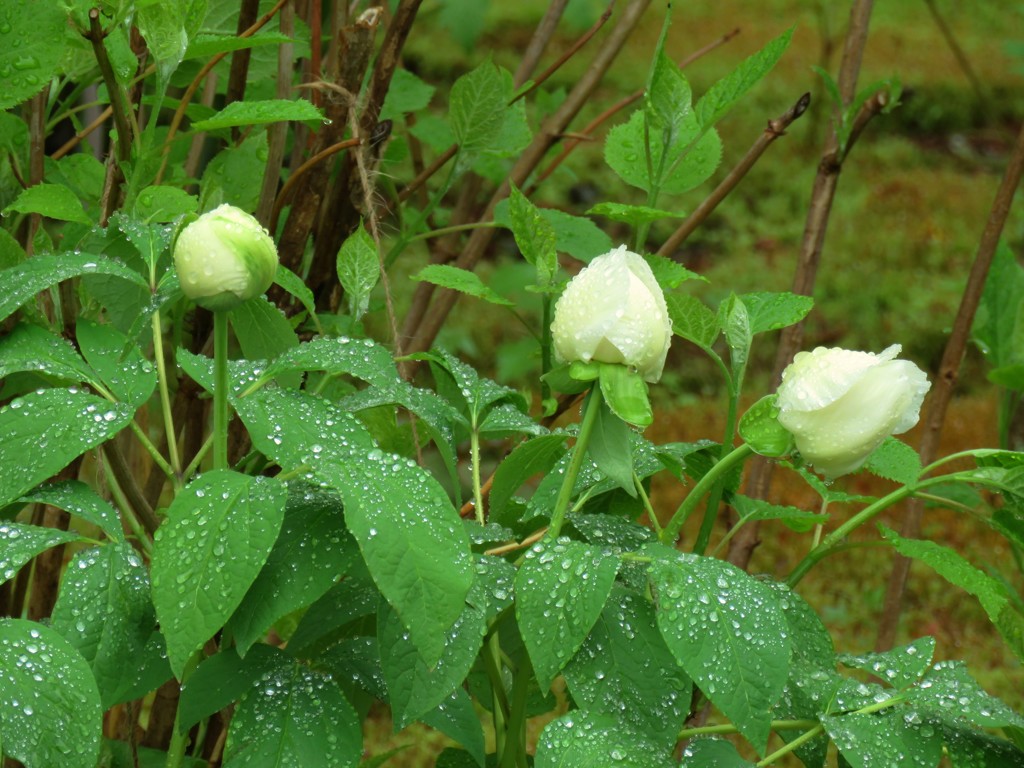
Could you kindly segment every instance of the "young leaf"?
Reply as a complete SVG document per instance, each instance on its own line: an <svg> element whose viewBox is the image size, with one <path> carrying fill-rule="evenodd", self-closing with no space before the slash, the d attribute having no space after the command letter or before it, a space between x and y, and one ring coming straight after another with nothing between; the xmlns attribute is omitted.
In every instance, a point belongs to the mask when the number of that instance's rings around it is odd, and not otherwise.
<svg viewBox="0 0 1024 768"><path fill-rule="evenodd" d="M748 312L751 333L755 334L783 328L795 324L804 318L813 307L813 301L811 297L785 292L758 292L744 294L740 297Z"/></svg>
<svg viewBox="0 0 1024 768"><path fill-rule="evenodd" d="M770 733L771 710L781 696L787 680L791 649L782 608L774 590L728 563L712 558L681 554L653 544L645 550L654 556L648 571L657 597L658 625L664 639L684 669L707 696L738 728L762 755Z"/></svg>
<svg viewBox="0 0 1024 768"><path fill-rule="evenodd" d="M910 484L915 482L921 474L922 468L918 453L908 445L893 437L888 437L868 458L863 468L878 476L903 484Z"/></svg>
<svg viewBox="0 0 1024 768"><path fill-rule="evenodd" d="M857 655L843 654L838 657L839 662L848 667L865 671L894 688L903 689L917 682L930 666L935 650L935 639L931 637L924 637L904 646L881 653L869 653Z"/></svg>
<svg viewBox="0 0 1024 768"><path fill-rule="evenodd" d="M449 118L456 142L459 146L459 154L469 158L493 146L502 131L507 102L508 90L503 71L488 58L476 68L457 79L452 86L449 98Z"/></svg>
<svg viewBox="0 0 1024 768"><path fill-rule="evenodd" d="M705 277L687 269L672 259L654 254L644 256L660 286L664 289L673 289L687 281L695 279L707 282Z"/></svg>
<svg viewBox="0 0 1024 768"><path fill-rule="evenodd" d="M794 30L790 29L770 42L762 49L742 62L732 73L715 83L698 101L694 109L699 124L705 131L715 124L744 94L773 68L788 46Z"/></svg>
<svg viewBox="0 0 1024 768"><path fill-rule="evenodd" d="M300 664L283 651L276 651L273 667L261 676L239 703L232 719L224 754L225 764L237 768L287 768L291 766L320 766L324 768L356 768L362 756L362 736L359 718L331 675Z"/></svg>
<svg viewBox="0 0 1024 768"><path fill-rule="evenodd" d="M157 383L157 374L154 367L137 346L110 324L101 325L80 317L76 325L76 337L83 355L90 365L110 391L123 402L135 408L141 407L155 390Z"/></svg>
<svg viewBox="0 0 1024 768"><path fill-rule="evenodd" d="M180 216L197 212L199 198L176 187L162 185L147 187L141 191L135 201L133 216L139 220L149 223L163 223L172 222Z"/></svg>
<svg viewBox="0 0 1024 768"><path fill-rule="evenodd" d="M309 317L320 330L315 305L315 298L312 292L298 275L279 263L274 279L274 283L299 300Z"/></svg>
<svg viewBox="0 0 1024 768"><path fill-rule="evenodd" d="M721 331L717 316L712 310L695 297L689 295L671 294L665 297L672 324L673 333L691 342L706 351L710 351Z"/></svg>
<svg viewBox="0 0 1024 768"><path fill-rule="evenodd" d="M748 356L752 341L753 331L748 311L742 299L734 293L719 306L719 321L731 353L731 362L734 369L745 364Z"/></svg>
<svg viewBox="0 0 1024 768"><path fill-rule="evenodd" d="M120 403L115 403L75 389L47 389L33 392L13 400L0 411L0 461L6 469L0 476L0 504L5 504L23 495L38 484L51 477L84 452L101 444L115 435L131 421L134 410Z"/></svg>
<svg viewBox="0 0 1024 768"><path fill-rule="evenodd" d="M153 598L172 668L179 679L186 662L230 618L263 566L280 530L287 493L282 483L263 477L251 477L227 470L215 470L203 474L175 497L167 511L167 520L156 533L151 573Z"/></svg>
<svg viewBox="0 0 1024 768"><path fill-rule="evenodd" d="M427 107L431 100L435 91L435 87L425 82L407 69L397 68L394 73L380 115L381 120L398 119L409 113L417 112Z"/></svg>
<svg viewBox="0 0 1024 768"><path fill-rule="evenodd" d="M528 551L515 580L516 616L541 689L547 689L555 676L579 649L600 615L613 585L620 562L618 557L586 544L562 538L554 542L541 542Z"/></svg>
<svg viewBox="0 0 1024 768"><path fill-rule="evenodd" d="M113 706L134 683L145 648L155 628L155 615L150 595L149 575L139 556L129 545L122 543L87 549L76 554L66 571L52 615L52 627L80 652L91 668L105 709Z"/></svg>
<svg viewBox="0 0 1024 768"><path fill-rule="evenodd" d="M740 495L734 494L731 503L743 521L764 520L779 520L796 531L808 531L816 524L823 524L829 520L828 516L814 513L790 506L774 505L766 501Z"/></svg>
<svg viewBox="0 0 1024 768"><path fill-rule="evenodd" d="M232 204L245 211L254 211L258 204L262 180L265 174L268 151L268 141L265 131L258 131L244 140L241 144L221 150L209 163L204 171L200 185L200 211L208 211L224 203Z"/></svg>
<svg viewBox="0 0 1024 768"><path fill-rule="evenodd" d="M649 401L647 384L637 372L624 365L616 364L600 364L600 387L606 404L617 417L623 421L644 428L653 423L653 412Z"/></svg>
<svg viewBox="0 0 1024 768"><path fill-rule="evenodd" d="M241 303L229 311L230 322L243 353L248 360L263 360L272 359L299 344L298 339L291 325L280 309L265 298L260 296Z"/></svg>
<svg viewBox="0 0 1024 768"><path fill-rule="evenodd" d="M587 449L590 456L601 472L631 496L637 496L633 481L633 458L630 443L630 429L624 420L617 416L609 407L608 401L604 401L601 405Z"/></svg>
<svg viewBox="0 0 1024 768"><path fill-rule="evenodd" d="M51 628L32 621L12 618L0 618L0 669L4 670L4 682L0 689L0 706L5 714L0 719L0 740L4 754L29 766L58 766L69 768L94 768L98 761L102 726L102 709L96 683L86 662L73 646Z"/></svg>
<svg viewBox="0 0 1024 768"><path fill-rule="evenodd" d="M379 279L381 266L375 243L361 222L359 226L344 242L338 252L336 262L339 279L341 283L349 313L357 321L368 311L371 294Z"/></svg>
<svg viewBox="0 0 1024 768"><path fill-rule="evenodd" d="M587 218L570 214L554 208L537 208L539 215L551 225L555 235L555 247L557 252L563 252L585 263L589 263L592 259L611 250L613 246L610 237L591 220ZM512 228L510 209L510 203L507 199L500 201L495 210L494 221L501 226Z"/></svg>
<svg viewBox="0 0 1024 768"><path fill-rule="evenodd" d="M457 291L496 304L504 306L515 306L515 303L503 297L484 284L476 273L452 265L442 264L433 264L425 267L413 276L414 280L425 281L441 287Z"/></svg>
<svg viewBox="0 0 1024 768"><path fill-rule="evenodd" d="M519 249L526 261L535 267L538 286L545 287L550 285L558 268L555 231L550 222L542 216L539 209L535 206L512 183L508 203L508 208L512 231Z"/></svg>
<svg viewBox="0 0 1024 768"><path fill-rule="evenodd" d="M633 205L611 202L603 202L595 205L587 211L587 215L599 215L614 221L623 222L635 227L643 224L647 224L666 218L681 218L686 215L640 205Z"/></svg>

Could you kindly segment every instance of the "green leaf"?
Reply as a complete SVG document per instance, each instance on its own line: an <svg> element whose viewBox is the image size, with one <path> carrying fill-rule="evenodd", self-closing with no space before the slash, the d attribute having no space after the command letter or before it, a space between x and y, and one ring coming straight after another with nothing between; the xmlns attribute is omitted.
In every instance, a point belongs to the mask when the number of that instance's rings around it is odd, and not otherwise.
<svg viewBox="0 0 1024 768"><path fill-rule="evenodd" d="M4 23L0 24L0 70L4 78L4 86L0 95L0 110L6 110L28 99L40 91L58 71L66 46L67 15L61 4L53 2L40 3L35 0L4 0Z"/></svg>
<svg viewBox="0 0 1024 768"><path fill-rule="evenodd" d="M481 417L497 404L510 402L526 412L527 405L521 393L479 375L476 370L445 350L439 349L425 356L430 361L439 390L451 390L440 392L452 402L458 404L464 403L472 421L479 422Z"/></svg>
<svg viewBox="0 0 1024 768"><path fill-rule="evenodd" d="M919 683L907 692L908 703L926 713L936 716L953 725L968 723L976 727L991 728L1024 727L1024 718L1000 700L984 691L972 677L962 661L943 661L936 664L924 673Z"/></svg>
<svg viewBox="0 0 1024 768"><path fill-rule="evenodd" d="M690 141L690 125L692 125L692 90L680 67L667 56L662 48L655 55L649 83L645 93L643 112L646 123L649 127L651 143L669 147L677 142L681 133L688 133L684 141ZM662 47L664 35L658 47Z"/></svg>
<svg viewBox="0 0 1024 768"><path fill-rule="evenodd" d="M291 348L298 346L299 342L291 325L278 307L261 296L241 303L229 312L229 318L239 344L245 357L251 360L265 360L274 358Z"/></svg>
<svg viewBox="0 0 1024 768"><path fill-rule="evenodd" d="M91 548L77 553L67 568L53 612L51 626L79 651L91 668L99 689L102 705L106 709L116 704L134 683L143 653L155 626L155 614L151 600L148 571L137 553L126 543Z"/></svg>
<svg viewBox="0 0 1024 768"><path fill-rule="evenodd" d="M288 500L280 533L263 567L229 622L239 654L243 656L267 631L275 621L288 614L315 602L343 576L359 556L355 542L346 532L340 500L332 496L305 491L293 493Z"/></svg>
<svg viewBox="0 0 1024 768"><path fill-rule="evenodd" d="M47 504L56 507L100 528L111 539L117 543L125 540L119 515L110 503L100 497L89 485L77 480L67 480L49 484L41 485L20 498L18 502Z"/></svg>
<svg viewBox="0 0 1024 768"><path fill-rule="evenodd" d="M664 642L657 628L653 605L641 596L616 586L578 654L568 662L563 671L573 701L585 710L614 717L636 732L646 734L653 744L669 749L675 744L677 734L689 712L692 684Z"/></svg>
<svg viewBox="0 0 1024 768"><path fill-rule="evenodd" d="M867 459L864 468L873 474L905 485L914 483L920 475L922 470L921 462L917 451L901 441L893 437L888 437Z"/></svg>
<svg viewBox="0 0 1024 768"><path fill-rule="evenodd" d="M812 297L786 292L757 292L742 294L740 298L747 310L751 334L756 334L788 327L803 319L813 307Z"/></svg>
<svg viewBox="0 0 1024 768"><path fill-rule="evenodd" d="M600 387L605 401L612 412L623 421L644 428L653 423L653 413L648 396L647 384L639 373L626 366L617 364L601 364L600 369Z"/></svg>
<svg viewBox="0 0 1024 768"><path fill-rule="evenodd" d="M349 576L330 589L326 594L307 609L289 640L289 650L302 657L318 656L323 650L334 646L340 637L349 637L353 633L344 631L350 622L375 614L379 608L380 594L368 577ZM258 649L264 646L257 644L254 648ZM372 650L377 653L376 647Z"/></svg>
<svg viewBox="0 0 1024 768"><path fill-rule="evenodd" d="M266 373L269 378L291 371L321 371L334 375L348 374L367 382L383 387L399 382L400 378L390 352L383 346L368 338L330 337L318 337L285 352L271 363Z"/></svg>
<svg viewBox="0 0 1024 768"><path fill-rule="evenodd" d="M291 768L295 766L319 766L323 768L356 768L362 756L362 734L358 716L329 674L301 665L282 651L276 651L276 661L240 701L232 719L224 755L224 768Z"/></svg>
<svg viewBox="0 0 1024 768"><path fill-rule="evenodd" d="M452 265L442 264L433 264L425 267L413 276L414 280L429 282L435 285L457 291L496 304L504 306L515 306L514 302L504 298L485 285L476 273Z"/></svg>
<svg viewBox="0 0 1024 768"><path fill-rule="evenodd" d="M877 768L879 757L884 755L885 762L893 768L933 768L938 765L942 755L942 738L935 728L926 723L914 722L902 711L891 709L875 714L852 713L840 716L821 718L821 722L843 756L853 768Z"/></svg>
<svg viewBox="0 0 1024 768"><path fill-rule="evenodd" d="M344 461L326 460L313 470L314 476L340 491L344 499L346 523L359 544L363 557L376 584L409 631L412 642L427 665L433 666L443 655L448 633L462 614L464 601L474 578L469 544L458 512L434 477L408 459L375 449L367 452L356 451Z"/></svg>
<svg viewBox="0 0 1024 768"><path fill-rule="evenodd" d="M730 350L732 367L734 371L740 366L745 365L752 342L753 330L748 310L742 299L735 294L730 294L729 298L722 302L718 310L719 322Z"/></svg>
<svg viewBox="0 0 1024 768"><path fill-rule="evenodd" d="M386 684L396 730L400 730L438 707L459 687L468 674L480 649L486 628L485 616L480 609L467 604L447 635L440 659L434 664L425 662L411 641L407 630L396 614L384 604L378 614L378 645L380 652L381 668Z"/></svg>
<svg viewBox="0 0 1024 768"><path fill-rule="evenodd" d="M188 42L188 33L186 29L186 3L172 3L145 2L138 4L136 20L140 32L145 39L150 53L156 61L160 81L165 84L184 57Z"/></svg>
<svg viewBox="0 0 1024 768"><path fill-rule="evenodd" d="M178 728L185 733L196 723L231 705L256 685L258 679L275 668L279 657L277 649L269 645L257 643L242 660L234 648L226 648L202 661L182 688L178 714Z"/></svg>
<svg viewBox="0 0 1024 768"><path fill-rule="evenodd" d="M4 683L0 688L0 707L5 714L0 720L0 740L4 754L21 762L28 768L47 768L54 766L73 768L93 768L98 762L102 723L102 710L96 684L86 662L67 641L51 628L31 621L11 618L0 618L0 669L4 670Z"/></svg>
<svg viewBox="0 0 1024 768"><path fill-rule="evenodd" d="M491 147L501 133L507 106L506 83L501 70L489 58L473 70L458 78L452 86L449 97L449 119L460 153L471 155Z"/></svg>
<svg viewBox="0 0 1024 768"><path fill-rule="evenodd" d="M94 374L72 345L64 338L53 334L38 325L20 322L12 331L0 338L0 378L19 372L32 372L60 379L70 383L77 383L92 380Z"/></svg>
<svg viewBox="0 0 1024 768"><path fill-rule="evenodd" d="M357 321L367 312L371 295L380 275L381 266L375 242L360 221L359 227L344 241L337 255L337 272L341 283L349 313Z"/></svg>
<svg viewBox="0 0 1024 768"><path fill-rule="evenodd" d="M1024 764L1024 751L1011 742L995 738L988 734L980 732L955 730L946 732L944 742L953 768L1017 768Z"/></svg>
<svg viewBox="0 0 1024 768"><path fill-rule="evenodd" d="M741 520L745 522L756 520L780 520L793 529L801 532L810 530L814 525L827 523L829 516L813 513L795 507L775 505L763 500L735 494L732 498L731 503L739 515Z"/></svg>
<svg viewBox="0 0 1024 768"><path fill-rule="evenodd" d="M317 318L314 295L301 278L293 272L279 263L274 278L274 283L299 300L308 315L319 328L319 322Z"/></svg>
<svg viewBox="0 0 1024 768"><path fill-rule="evenodd" d="M395 71L382 108L380 119L398 119L406 114L420 111L428 106L436 89L405 68L399 68Z"/></svg>
<svg viewBox="0 0 1024 768"><path fill-rule="evenodd" d="M602 202L591 207L585 214L590 215L599 215L611 220L629 224L634 227L667 218L682 218L687 214L668 211L640 205L634 205L611 202Z"/></svg>
<svg viewBox="0 0 1024 768"><path fill-rule="evenodd" d="M666 296L667 307L672 323L673 333L691 342L706 351L711 351L712 346L718 338L721 330L716 314L696 297L682 294L671 294Z"/></svg>
<svg viewBox="0 0 1024 768"><path fill-rule="evenodd" d="M683 760L680 764L680 768L751 768L755 765L743 759L736 750L735 746L729 742L722 739L710 737L699 737L688 742L682 753Z"/></svg>
<svg viewBox="0 0 1024 768"><path fill-rule="evenodd" d="M39 292L56 285L62 281L83 275L104 274L122 278L148 290L148 285L139 274L120 263L106 257L68 252L58 254L35 256L18 265L0 272L0 284L5 285L4 293L0 300L0 321L5 319Z"/></svg>
<svg viewBox="0 0 1024 768"><path fill-rule="evenodd" d="M221 150L209 163L204 171L200 185L200 211L210 210L226 202L247 211L254 211L257 207L268 155L268 141L265 131L258 131L244 140L241 144ZM234 102L239 105L245 102Z"/></svg>
<svg viewBox="0 0 1024 768"><path fill-rule="evenodd" d="M1024 336L1024 272L1011 248L1003 241L997 249L990 268L972 331L974 339L985 353L993 368L1000 369L1023 361L1021 340Z"/></svg>
<svg viewBox="0 0 1024 768"><path fill-rule="evenodd" d="M654 556L648 571L657 597L658 625L667 644L685 670L712 702L729 718L760 753L764 752L770 732L771 710L782 694L787 679L791 647L786 632L787 628L779 599L771 588L728 563L713 558L681 554L653 544L646 549Z"/></svg>
<svg viewBox="0 0 1024 768"><path fill-rule="evenodd" d="M763 397L748 409L741 418L738 427L738 431L743 440L758 454L770 457L787 456L793 449L793 435L778 422L779 409L776 404L776 395L772 394Z"/></svg>
<svg viewBox="0 0 1024 768"><path fill-rule="evenodd" d="M278 122L305 122L311 129L323 124L325 118L322 112L310 102L304 99L294 99L254 101L237 101L228 105L213 117L193 123L191 127L193 131L213 131L242 126L262 125Z"/></svg>
<svg viewBox="0 0 1024 768"><path fill-rule="evenodd" d="M519 249L526 261L535 267L538 286L545 287L550 285L558 268L555 231L551 223L545 219L538 208L523 195L515 185L511 183L508 204L508 213L512 231Z"/></svg>
<svg viewBox="0 0 1024 768"><path fill-rule="evenodd" d="M123 334L109 324L101 325L80 317L76 326L76 337L83 355L90 365L99 375L100 380L109 388L111 392L127 405L138 408L146 402L155 390L157 383L157 374L153 365L143 355L140 349Z"/></svg>
<svg viewBox="0 0 1024 768"><path fill-rule="evenodd" d="M482 723L472 700L467 692L462 688L457 687L435 710L420 719L424 724L442 733L465 747L466 753L472 756L471 762L477 767L485 765L485 742ZM440 759L435 764L435 768L441 764Z"/></svg>
<svg viewBox="0 0 1024 768"><path fill-rule="evenodd" d="M264 46L279 46L285 43L294 42L293 38L274 32L269 32L265 29L248 37L239 37L232 35L199 34L190 40L184 56L184 60L198 59L203 60L209 59L220 53L230 52Z"/></svg>
<svg viewBox="0 0 1024 768"><path fill-rule="evenodd" d="M82 540L78 534L57 529L47 528L12 522L2 522L0 526L0 542L3 546L0 551L0 584L14 578L20 568L40 553L55 546Z"/></svg>
<svg viewBox="0 0 1024 768"><path fill-rule="evenodd" d="M550 224L555 234L555 247L558 252L562 252L588 264L593 258L610 251L613 247L610 237L591 220L585 217L576 216L554 208L537 208L539 215ZM507 199L501 201L495 209L494 220L497 224L513 229L510 212L510 203Z"/></svg>
<svg viewBox="0 0 1024 768"><path fill-rule="evenodd" d="M0 504L5 504L23 495L37 485L55 474L84 452L101 444L118 433L132 418L133 410L122 404L109 401L75 389L47 389L36 391L15 399L0 410L0 464L6 468L0 475Z"/></svg>
<svg viewBox="0 0 1024 768"><path fill-rule="evenodd" d="M636 498L636 491L633 480L633 457L631 448L630 427L610 409L607 400L601 402L587 449L589 455L600 471L631 496Z"/></svg>
<svg viewBox="0 0 1024 768"><path fill-rule="evenodd" d="M685 192L697 187L709 178L720 163L722 151L721 140L713 128L702 135L692 113L666 137L660 137L655 130L651 129L650 168L647 163L647 143L644 110L636 110L627 122L614 127L608 133L605 143L605 160L622 180L649 193L655 190L673 194ZM668 138L669 144L662 143L661 138Z"/></svg>
<svg viewBox="0 0 1024 768"><path fill-rule="evenodd" d="M547 689L555 676L578 651L600 615L611 591L620 562L618 557L593 546L563 538L554 542L544 541L533 546L526 554L515 579L516 617L541 690Z"/></svg>
<svg viewBox="0 0 1024 768"><path fill-rule="evenodd" d="M664 289L673 289L687 281L696 279L707 283L707 278L687 269L672 259L655 254L651 254L644 257L651 269L659 285Z"/></svg>
<svg viewBox="0 0 1024 768"><path fill-rule="evenodd" d="M12 212L23 213L36 213L53 219L91 225L92 221L85 212L79 199L72 190L62 184L40 183L23 190L2 212L6 215Z"/></svg>
<svg viewBox="0 0 1024 768"><path fill-rule="evenodd" d="M513 450L499 465L495 471L489 499L490 520L502 523L512 522L506 519L506 511L515 492L531 478L539 474L548 472L565 453L567 436L563 434L549 434L534 437L519 444Z"/></svg>
<svg viewBox="0 0 1024 768"><path fill-rule="evenodd" d="M167 511L167 519L156 533L152 561L152 591L158 619L167 642L168 658L178 678L188 659L222 627L240 603L266 561L280 529L287 495L283 484L264 477L250 477L228 470L215 470L202 475L177 494Z"/></svg>
<svg viewBox="0 0 1024 768"><path fill-rule="evenodd" d="M838 661L848 667L865 671L892 687L901 689L916 683L930 666L935 650L935 639L931 637L924 637L904 646L880 653L869 653L856 655L848 654L839 654Z"/></svg>
<svg viewBox="0 0 1024 768"><path fill-rule="evenodd" d="M580 710L574 710L547 724L538 738L534 768L606 768L613 765L617 768L668 768L675 765L668 752L650 744L642 734L631 731L609 716Z"/></svg>
<svg viewBox="0 0 1024 768"><path fill-rule="evenodd" d="M883 537L902 555L925 563L950 583L963 589L977 598L1006 643L1018 658L1024 659L1024 617L1017 611L1004 583L976 568L955 551L930 541L905 538L884 526L880 526Z"/></svg>
<svg viewBox="0 0 1024 768"><path fill-rule="evenodd" d="M177 187L161 185L146 187L139 194L135 201L132 215L143 222L162 223L172 222L180 216L197 212L198 204L198 197L192 195Z"/></svg>
<svg viewBox="0 0 1024 768"><path fill-rule="evenodd" d="M714 84L698 101L694 108L698 123L705 130L714 125L747 91L767 74L775 65L787 48L793 33L792 28L770 42L762 49L742 62L734 71Z"/></svg>

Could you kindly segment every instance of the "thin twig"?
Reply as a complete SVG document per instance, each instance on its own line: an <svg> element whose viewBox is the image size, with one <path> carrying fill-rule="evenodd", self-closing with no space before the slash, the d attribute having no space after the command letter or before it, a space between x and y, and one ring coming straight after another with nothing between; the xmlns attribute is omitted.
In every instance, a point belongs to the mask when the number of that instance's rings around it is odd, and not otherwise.
<svg viewBox="0 0 1024 768"><path fill-rule="evenodd" d="M562 133L588 100L649 4L651 0L632 0L626 7L604 43L594 56L592 63L555 113L545 120L540 130L512 168L507 179L495 193L480 220L490 221L499 202L509 195L511 182L521 186L525 180L536 168L558 135ZM406 353L424 351L431 346L458 297L455 291L441 289L437 293L428 310L421 318L408 317L404 330L409 337L409 345L403 345ZM457 262L458 267L472 270L483 256L496 231L490 227L473 231ZM434 294L432 284L422 282L416 288L429 296ZM414 365L406 368L406 376L411 374Z"/></svg>
<svg viewBox="0 0 1024 768"><path fill-rule="evenodd" d="M246 85L251 55L251 48L245 47L233 52L225 95L225 105L244 99ZM236 34L241 35L250 26L257 21L259 8L259 0L241 0L236 27ZM233 139L237 140L239 135L238 127L234 127L231 133Z"/></svg>
<svg viewBox="0 0 1024 768"><path fill-rule="evenodd" d="M523 54L513 79L515 87L520 87L530 78L549 42L555 32L569 0L551 0L544 17L536 28L530 42Z"/></svg>
<svg viewBox="0 0 1024 768"><path fill-rule="evenodd" d="M737 165L731 170L727 176L660 247L657 253L662 256L670 256L686 239L710 214L732 190L754 165L771 143L785 134L786 129L797 119L803 115L810 103L810 93L805 93L791 108L777 118L768 122L767 126Z"/></svg>
<svg viewBox="0 0 1024 768"><path fill-rule="evenodd" d="M291 174L276 197L270 218L269 229L272 233L276 230L278 219L282 208L289 196L296 183L301 180L307 171L325 159L346 149L357 146L361 143L361 139L357 137L344 140L322 150L308 159Z"/></svg>
<svg viewBox="0 0 1024 768"><path fill-rule="evenodd" d="M970 336L970 330L981 299L989 270L1024 170L1024 126L1022 126L1011 157L998 190L980 242L952 329L946 345L930 400L919 449L922 465L927 466L935 460L942 429L948 407L958 380L959 372ZM908 558L896 555L885 597L876 645L878 649L886 650L892 647L899 621L910 563ZM903 519L901 535L908 539L920 536L923 503L915 498L908 503Z"/></svg>
<svg viewBox="0 0 1024 768"><path fill-rule="evenodd" d="M270 230L271 236L276 237L276 229L269 228L270 217L279 185L287 137L288 127L286 123L273 123L267 128L268 146L268 157L255 217ZM294 43L288 42L278 46L278 64L275 88L275 97L279 99L287 98L290 90L294 60ZM290 4L282 8L279 18L279 28L282 35L290 39L294 33L294 6Z"/></svg>
<svg viewBox="0 0 1024 768"><path fill-rule="evenodd" d="M113 114L113 107L108 105L91 123L78 132L63 145L51 154L51 159L57 160L71 152L78 144L106 122Z"/></svg>
<svg viewBox="0 0 1024 768"><path fill-rule="evenodd" d="M183 120L187 109L196 91L205 78L208 72L227 56L227 52L221 52L212 57L198 72L183 94L169 126L163 147L163 157L154 183L158 185L162 182L163 175L165 171L172 143ZM241 38L249 38L267 24L288 0L279 0L276 4L261 18L237 37Z"/></svg>
<svg viewBox="0 0 1024 768"><path fill-rule="evenodd" d="M514 551L527 548L531 546L542 538L543 538L549 529L545 526L520 542L513 542L484 551L484 555L502 555Z"/></svg>
<svg viewBox="0 0 1024 768"><path fill-rule="evenodd" d="M105 33L99 20L100 12L98 8L94 8L89 11L90 29L85 35L91 44L105 84L107 88L117 133L117 156L120 163L126 162L130 159L132 134L121 88L116 78L104 44Z"/></svg>
<svg viewBox="0 0 1024 768"><path fill-rule="evenodd" d="M792 289L794 293L811 296L813 292L832 205L842 165L837 125L828 135L813 185L803 239ZM839 73L838 84L842 104L836 106L840 111L855 98L862 58L868 35L873 0L854 0ZM783 329L777 351L773 374L773 387L777 387L782 373L802 344L804 325L802 321ZM730 544L728 559L733 564L745 570L758 543L759 523L753 521L740 531ZM759 458L752 462L746 486L747 495L761 499L766 498L774 465Z"/></svg>
<svg viewBox="0 0 1024 768"><path fill-rule="evenodd" d="M980 105L983 109L987 107L988 101L983 83L974 70L970 62L951 29L942 16L933 0L924 0L946 43L949 47L958 64L970 83Z"/></svg>

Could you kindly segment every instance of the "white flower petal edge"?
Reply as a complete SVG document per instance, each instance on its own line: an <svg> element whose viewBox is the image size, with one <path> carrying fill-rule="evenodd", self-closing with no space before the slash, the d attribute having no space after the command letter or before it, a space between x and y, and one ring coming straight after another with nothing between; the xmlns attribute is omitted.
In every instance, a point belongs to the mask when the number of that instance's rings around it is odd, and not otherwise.
<svg viewBox="0 0 1024 768"><path fill-rule="evenodd" d="M820 347L811 352L800 352L783 374L783 381L777 393L780 423L794 435L796 446L805 460L827 477L834 478L858 469L887 436L904 433L917 423L921 405L930 385L924 372L911 362L895 359L900 351L900 345L894 345L879 354Z"/></svg>
<svg viewBox="0 0 1024 768"><path fill-rule="evenodd" d="M645 380L652 383L660 380L671 341L671 325L664 296L647 262L639 255L621 247L596 258L571 281L556 304L552 328L556 357L562 362L593 360L635 367Z"/></svg>

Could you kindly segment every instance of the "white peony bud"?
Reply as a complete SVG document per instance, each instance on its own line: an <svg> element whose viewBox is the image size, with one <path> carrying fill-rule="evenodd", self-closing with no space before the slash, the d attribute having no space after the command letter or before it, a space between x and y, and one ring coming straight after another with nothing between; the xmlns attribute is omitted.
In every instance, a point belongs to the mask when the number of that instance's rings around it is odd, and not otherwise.
<svg viewBox="0 0 1024 768"><path fill-rule="evenodd" d="M274 280L278 262L276 246L267 232L253 216L229 204L224 204L202 215L183 229L176 241L173 254L175 265L184 294L201 306L214 311L230 309L265 292Z"/></svg>
<svg viewBox="0 0 1024 768"><path fill-rule="evenodd" d="M639 255L621 247L596 258L570 282L556 304L551 328L556 355L561 362L592 361L623 364L635 368L646 381L653 383L660 379L671 340L671 325L663 293L646 261Z"/></svg>
<svg viewBox="0 0 1024 768"><path fill-rule="evenodd" d="M894 344L879 354L820 347L811 352L800 352L783 373L776 403L780 411L778 420L794 437L796 446L805 460L826 477L833 478L856 471L887 436L908 431L917 423L921 405L930 385L924 372L911 362L895 359L902 347Z"/></svg>

